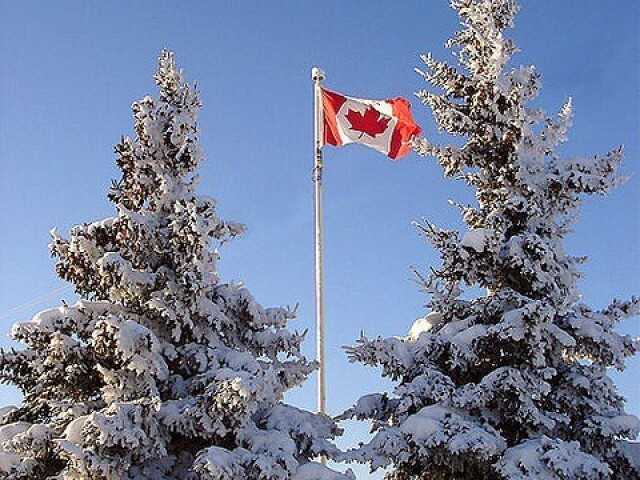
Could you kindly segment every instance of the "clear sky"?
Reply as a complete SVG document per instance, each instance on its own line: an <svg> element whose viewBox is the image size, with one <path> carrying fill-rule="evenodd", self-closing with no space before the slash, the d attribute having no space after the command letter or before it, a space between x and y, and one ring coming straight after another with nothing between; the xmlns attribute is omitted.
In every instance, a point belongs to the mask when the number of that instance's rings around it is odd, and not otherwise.
<svg viewBox="0 0 640 480"><path fill-rule="evenodd" d="M263 305L300 304L296 328L310 330L306 350L314 356L312 142L312 86L309 69L316 64L327 70L326 86L351 95L372 98L403 96L412 99L415 117L430 140L439 138L429 111L411 96L425 85L412 69L420 64L419 55L431 51L439 58L450 58L442 45L457 27L458 18L445 0L363 1L136 1L87 2L83 0L59 2L12 0L3 2L0 23L0 211L0 345L7 346L10 324L72 295L64 294L16 313L9 310L64 285L55 278L47 247L50 227L65 232L74 224L103 218L114 211L105 196L110 179L117 177L112 146L133 130L129 104L155 89L152 78L156 57L164 46L173 49L189 80L198 79L204 104L201 116L202 142L208 157L201 167L201 193L218 199L221 216L248 224L247 235L223 247L220 270L224 279L243 280ZM419 237L411 222L424 216L442 227L461 227L457 212L446 200L472 201L472 195L461 183L445 179L436 161L411 155L395 164L373 150L353 146L325 151L325 258L329 409L336 414L366 393L388 387L371 368L349 364L340 346L354 342L362 329L369 335L404 335L424 309L425 297L411 281L410 267L438 266L438 254ZM589 198L567 247L571 253L589 255L581 285L586 302L601 308L614 296L627 297L640 292L640 227L639 34L640 3L631 1L573 0L535 2L528 0L511 32L521 49L514 62L536 64L543 77L543 90L537 104L553 114L570 95L574 98L575 122L570 142L561 149L568 155L587 155L625 144L628 182L607 198ZM632 412L640 415L640 359L634 359L624 374L614 374ZM290 401L314 409L314 378L290 395ZM620 329L640 336L640 318L621 323ZM0 389L0 405L19 400L14 390ZM366 430L348 425L346 444L355 442Z"/></svg>

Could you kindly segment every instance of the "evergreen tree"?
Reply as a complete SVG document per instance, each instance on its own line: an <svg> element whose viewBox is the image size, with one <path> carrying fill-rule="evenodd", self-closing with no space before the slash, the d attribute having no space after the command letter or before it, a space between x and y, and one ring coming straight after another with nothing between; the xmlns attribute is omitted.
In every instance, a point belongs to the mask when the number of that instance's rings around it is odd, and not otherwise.
<svg viewBox="0 0 640 480"><path fill-rule="evenodd" d="M638 479L638 465L633 460L638 444L631 443L640 428L639 419L624 412L624 400L607 374L608 367L623 370L625 359L637 353L639 342L614 330L619 319L637 314L640 300L617 301L600 311L581 303L576 283L583 258L566 255L562 242L584 195L605 194L620 181L615 172L621 160L621 149L589 158L561 159L556 151L572 122L571 102L567 102L554 120L526 105L538 95L540 76L532 66L511 69L506 66L517 48L504 34L518 10L517 0L452 0L463 26L447 44L461 65L455 66L424 55L425 71L418 71L433 88L417 94L432 110L440 130L464 140L458 145L439 146L422 139L414 146L420 155L437 157L447 176L461 178L476 192L477 205L458 205L468 229L465 233L435 227L426 221L418 225L426 238L440 253L442 264L428 276L417 274L430 297L428 314L416 322L407 337L362 339L348 351L352 360L382 368L382 374L397 383L393 392L364 396L343 417L372 421L373 439L346 455L349 460L369 463L372 469L390 467L388 478L399 480L503 479L520 480ZM465 285L486 290L486 295L474 297L473 291L464 292Z"/></svg>
<svg viewBox="0 0 640 480"><path fill-rule="evenodd" d="M214 199L194 194L199 180L194 171L203 158L196 121L200 103L197 90L184 82L171 53L163 51L155 79L160 91L159 100L148 96L132 105L136 137L125 137L115 148L122 178L114 183L108 197L117 207L114 217L73 227L67 240L54 232L51 247L59 277L74 284L80 302L39 312L31 321L13 326L13 337L29 347L0 353L0 379L18 387L25 397L21 406L4 408L0 414L0 479L151 479L271 480L322 478L346 478L310 460L318 455L334 452L329 442L339 432L332 420L283 403L283 393L303 382L316 366L299 352L304 335L285 328L296 312L286 308L263 308L242 285L220 282L216 272L217 251L212 248L242 233L243 226L218 218Z"/></svg>

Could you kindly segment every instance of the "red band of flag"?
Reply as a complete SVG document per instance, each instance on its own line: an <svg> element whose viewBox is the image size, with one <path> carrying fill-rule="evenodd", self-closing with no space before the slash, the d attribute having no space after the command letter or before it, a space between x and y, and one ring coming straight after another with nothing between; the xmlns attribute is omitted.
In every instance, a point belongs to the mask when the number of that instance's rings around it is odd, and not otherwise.
<svg viewBox="0 0 640 480"><path fill-rule="evenodd" d="M407 154L410 149L409 140L421 134L421 129L412 118L410 102L403 98L399 98L384 100L367 100L348 97L322 88L323 119L323 145L329 144L335 146L345 145L351 143L360 143L375 149L394 159L398 159Z"/></svg>

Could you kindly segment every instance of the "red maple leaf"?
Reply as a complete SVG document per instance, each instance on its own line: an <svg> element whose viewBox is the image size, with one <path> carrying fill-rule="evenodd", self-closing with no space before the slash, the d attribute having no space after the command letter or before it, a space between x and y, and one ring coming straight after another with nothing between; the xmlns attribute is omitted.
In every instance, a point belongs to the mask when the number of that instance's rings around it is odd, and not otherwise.
<svg viewBox="0 0 640 480"><path fill-rule="evenodd" d="M368 135L373 138L387 130L390 119L381 114L370 105L365 111L364 114L350 109L346 115L346 119L351 123L351 129Z"/></svg>

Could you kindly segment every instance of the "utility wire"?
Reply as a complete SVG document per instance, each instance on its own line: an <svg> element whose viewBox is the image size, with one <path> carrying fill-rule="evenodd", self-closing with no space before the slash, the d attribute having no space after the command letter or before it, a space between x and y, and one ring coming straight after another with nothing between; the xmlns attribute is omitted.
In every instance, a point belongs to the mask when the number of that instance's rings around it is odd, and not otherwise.
<svg viewBox="0 0 640 480"><path fill-rule="evenodd" d="M39 304L56 296L69 291L73 289L73 285L66 285L68 286L61 287L52 291L34 298L28 301L21 305L12 308L1 313L0 314L0 321L5 319L10 318L16 314L28 308Z"/></svg>

